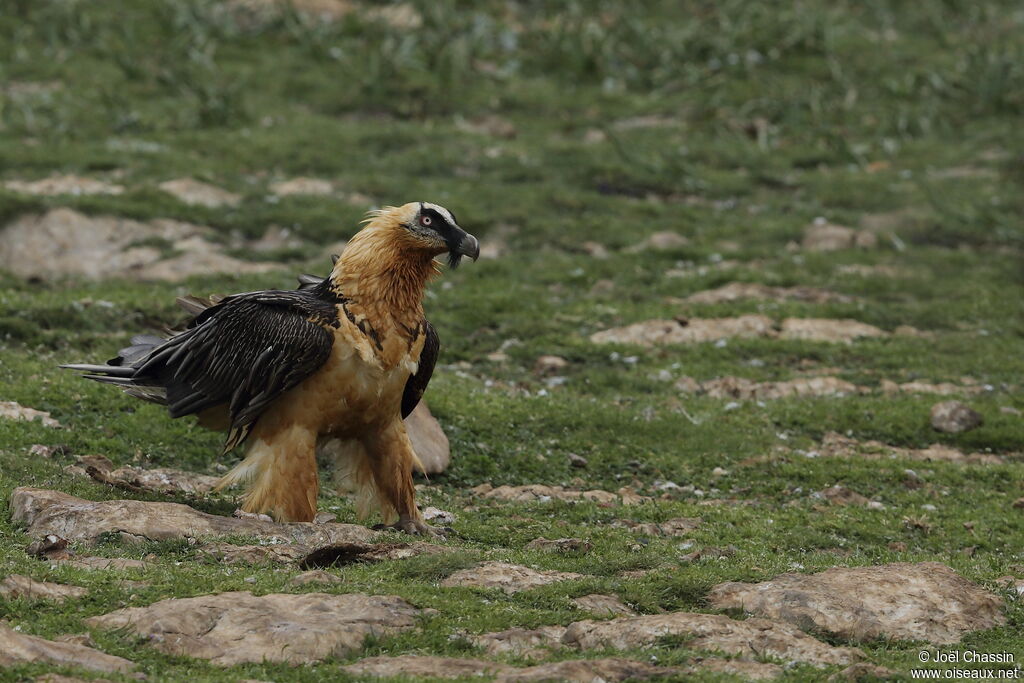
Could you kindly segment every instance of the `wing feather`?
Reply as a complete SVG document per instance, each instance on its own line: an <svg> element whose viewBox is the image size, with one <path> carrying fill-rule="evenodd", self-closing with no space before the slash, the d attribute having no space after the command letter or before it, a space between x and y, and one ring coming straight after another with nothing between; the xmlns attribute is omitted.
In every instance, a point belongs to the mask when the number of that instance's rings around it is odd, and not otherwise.
<svg viewBox="0 0 1024 683"><path fill-rule="evenodd" d="M421 399L430 381L438 357L440 346L440 341L435 329L428 321L424 320L425 332L424 345L420 357L417 372L408 378L403 394L401 408L402 419L405 419L415 408Z"/></svg>

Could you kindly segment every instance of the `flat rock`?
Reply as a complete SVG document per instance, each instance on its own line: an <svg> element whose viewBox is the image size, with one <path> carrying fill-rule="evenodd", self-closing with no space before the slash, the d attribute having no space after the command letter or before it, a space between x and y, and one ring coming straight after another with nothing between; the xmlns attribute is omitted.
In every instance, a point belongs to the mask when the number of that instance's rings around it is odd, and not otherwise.
<svg viewBox="0 0 1024 683"><path fill-rule="evenodd" d="M709 595L710 604L718 609L735 609L771 619L784 621L806 629L819 630L849 641L866 641L881 638L927 641L936 644L957 643L965 633L992 628L1005 623L1002 599L959 575L943 564L932 562L900 563L869 567L835 568L816 574L783 574L769 581L756 584L732 582L717 585Z"/></svg>
<svg viewBox="0 0 1024 683"><path fill-rule="evenodd" d="M269 189L276 195L281 196L304 195L313 195L318 196L329 195L334 192L333 184L329 181L324 179L304 177L298 177L277 182L271 185Z"/></svg>
<svg viewBox="0 0 1024 683"><path fill-rule="evenodd" d="M616 520L611 525L625 528L635 532L650 536L666 536L671 537L686 536L699 527L703 520L699 518L692 518L682 517L668 520L664 522L640 522L626 519Z"/></svg>
<svg viewBox="0 0 1024 683"><path fill-rule="evenodd" d="M4 622L0 622L0 668L31 662L44 662L61 666L74 666L107 673L132 671L134 663L124 658L113 656L92 648L76 644L48 640L16 631Z"/></svg>
<svg viewBox="0 0 1024 683"><path fill-rule="evenodd" d="M816 496L828 501L830 504L838 506L846 506L850 505L859 506L865 505L869 502L868 498L844 486L838 484L825 489L815 494Z"/></svg>
<svg viewBox="0 0 1024 683"><path fill-rule="evenodd" d="M801 247L809 251L824 252L855 248L872 248L877 246L877 238L873 232L866 230L857 230L821 220L817 220L806 228Z"/></svg>
<svg viewBox="0 0 1024 683"><path fill-rule="evenodd" d="M565 633L565 626L544 626L534 629L514 628L499 632L486 633L469 637L470 641L475 645L481 648L488 654L493 656L507 654L528 658L543 658L551 655L551 650L563 647L561 640Z"/></svg>
<svg viewBox="0 0 1024 683"><path fill-rule="evenodd" d="M678 390L688 393L696 393L715 398L750 400L772 400L795 397L846 396L866 393L871 390L832 376L805 377L789 380L760 382L741 377L727 376L699 382L689 377L680 378L675 385Z"/></svg>
<svg viewBox="0 0 1024 683"><path fill-rule="evenodd" d="M12 598L46 599L61 602L68 598L82 597L88 593L87 589L81 587L42 581L38 581L23 575L12 574L0 581L0 596Z"/></svg>
<svg viewBox="0 0 1024 683"><path fill-rule="evenodd" d="M517 486L502 485L496 488L488 483L472 488L470 492L482 498L510 502L548 502L552 500L573 501L587 501L606 504L632 505L650 501L648 497L641 496L625 487L614 493L601 490L584 490L570 489L560 486L551 486L536 484Z"/></svg>
<svg viewBox="0 0 1024 683"><path fill-rule="evenodd" d="M637 613L615 596L599 594L591 594L572 599L572 603L580 610L600 616L633 616Z"/></svg>
<svg viewBox="0 0 1024 683"><path fill-rule="evenodd" d="M227 543L208 543L199 549L200 553L224 564L287 564L296 565L311 553L311 548L300 544L285 543L277 544L255 545L250 544L238 545Z"/></svg>
<svg viewBox="0 0 1024 683"><path fill-rule="evenodd" d="M950 382L940 382L936 383L916 380L909 382L898 383L884 378L880 383L881 391L888 395L901 393L918 394L955 395L972 395L982 393L986 388L976 381L969 378L964 378L961 384Z"/></svg>
<svg viewBox="0 0 1024 683"><path fill-rule="evenodd" d="M27 421L33 421L37 419L45 426L53 428L60 428L61 424L55 419L51 417L49 412L26 407L12 401L0 401L0 418Z"/></svg>
<svg viewBox="0 0 1024 683"><path fill-rule="evenodd" d="M869 459L894 458L904 458L914 460L948 462L967 464L1001 464L1005 458L989 453L965 453L955 448L939 444L934 444L924 449L916 449L893 446L874 440L861 441L835 432L828 432L824 436L817 452L820 456L833 457L861 457Z"/></svg>
<svg viewBox="0 0 1024 683"><path fill-rule="evenodd" d="M254 536L271 543L296 543L314 548L343 543L366 543L376 535L370 529L357 525L333 523L324 524L302 523L281 524L253 519L242 519L208 514L178 503L128 500L90 501L56 491L20 486L11 493L10 504L12 521L26 525L28 534L37 537L53 535L70 540L94 542L103 534L117 533L149 540L165 540L187 538L214 538L228 536Z"/></svg>
<svg viewBox="0 0 1024 683"><path fill-rule="evenodd" d="M569 625L562 639L563 644L583 650L610 648L622 650L649 647L668 635L690 638L686 646L694 649L718 651L747 658L768 656L808 663L814 666L845 665L863 658L863 652L854 648L833 647L810 636L790 624L755 618L735 620L723 615L677 612L676 613L625 617L604 621L580 621Z"/></svg>
<svg viewBox="0 0 1024 683"><path fill-rule="evenodd" d="M439 474L446 470L450 462L450 446L449 441L440 424L432 414L426 402L421 400L416 407L405 420L406 428L415 453L422 466L419 470L428 475Z"/></svg>
<svg viewBox="0 0 1024 683"><path fill-rule="evenodd" d="M496 588L510 594L561 581L585 578L582 574L567 572L536 570L528 567L501 562L485 562L477 566L456 572L447 577L440 585L444 587L463 587Z"/></svg>
<svg viewBox="0 0 1024 683"><path fill-rule="evenodd" d="M143 570L156 566L148 561L126 558L113 558L86 556L81 557L76 556L68 558L52 559L51 563L89 570L113 570L118 571Z"/></svg>
<svg viewBox="0 0 1024 683"><path fill-rule="evenodd" d="M333 595L322 593L253 595L248 592L231 592L190 598L166 599L145 607L123 609L84 620L91 627L109 629L128 628L164 652L206 659L219 666L272 661L299 664L319 661L330 656L344 656L359 650L368 636L385 637L414 627L420 611L397 596L374 596L362 594Z"/></svg>
<svg viewBox="0 0 1024 683"><path fill-rule="evenodd" d="M675 673L675 669L657 667L646 663L614 658L594 660L570 660L519 668L506 664L482 660L413 655L404 655L395 657L385 656L367 658L341 668L345 673L378 677L434 678L453 678L488 677L496 682L529 681L561 681L585 683L646 679Z"/></svg>
<svg viewBox="0 0 1024 683"><path fill-rule="evenodd" d="M592 334L589 339L594 343L634 344L647 347L661 345L702 343L731 338L750 338L773 337L777 334L772 319L761 315L745 315L740 317L706 319L694 318L674 320L665 319L644 321L623 327L609 329Z"/></svg>
<svg viewBox="0 0 1024 683"><path fill-rule="evenodd" d="M343 579L337 575L324 570L308 570L297 575L288 581L288 585L294 587L299 587L314 584L329 585L343 583Z"/></svg>
<svg viewBox="0 0 1024 683"><path fill-rule="evenodd" d="M135 466L126 466L114 468L110 460L102 456L80 456L77 460L77 464L66 467L65 472L82 476L88 476L110 485L118 485L131 489L141 489L159 492L180 492L192 494L204 494L210 492L219 481L218 477L169 468L157 468L147 469ZM89 467L95 468L95 472L90 475Z"/></svg>
<svg viewBox="0 0 1024 683"><path fill-rule="evenodd" d="M888 333L872 325L849 319L788 318L782 321L781 339L819 341L837 343L849 343L857 339L863 338L888 336Z"/></svg>
<svg viewBox="0 0 1024 683"><path fill-rule="evenodd" d="M823 289L805 286L787 287L776 287L755 283L734 282L715 289L698 292L684 299L685 303L698 304L716 304L748 299L770 301L799 301L815 303L827 303L832 302L849 303L855 298Z"/></svg>
<svg viewBox="0 0 1024 683"><path fill-rule="evenodd" d="M971 430L981 426L983 419L981 415L962 402L956 401L945 401L933 405L930 412L930 423L933 429L947 433L959 433Z"/></svg>
<svg viewBox="0 0 1024 683"><path fill-rule="evenodd" d="M625 249L625 253L637 253L650 250L659 251L678 249L688 246L690 242L688 238L674 231L660 231L654 233L637 243Z"/></svg>
<svg viewBox="0 0 1024 683"><path fill-rule="evenodd" d="M173 196L183 203L190 205L198 205L213 208L224 206L238 206L241 202L241 196L210 184L190 178L179 178L160 183L159 189Z"/></svg>
<svg viewBox="0 0 1024 683"><path fill-rule="evenodd" d="M95 179L69 174L71 175L55 175L34 181L14 180L5 181L3 185L7 189L17 193L41 196L72 195L76 196L101 194L108 195L119 195L125 191L123 186Z"/></svg>
<svg viewBox="0 0 1024 683"><path fill-rule="evenodd" d="M781 676L784 671L783 667L777 664L738 658L733 659L717 658L695 658L687 668L688 673L697 674L705 672L719 674L726 674L744 680L770 680Z"/></svg>
<svg viewBox="0 0 1024 683"><path fill-rule="evenodd" d="M213 234L209 228L167 219L158 219L142 222L113 216L89 216L67 208L56 208L41 214L23 214L0 229L0 267L26 279L53 280L69 277L92 279L124 277L142 280L177 280L194 275L212 272L262 272L280 267L276 264L245 262L223 254L219 245L204 238ZM164 241L182 253L168 258L159 248L139 245L148 240Z"/></svg>

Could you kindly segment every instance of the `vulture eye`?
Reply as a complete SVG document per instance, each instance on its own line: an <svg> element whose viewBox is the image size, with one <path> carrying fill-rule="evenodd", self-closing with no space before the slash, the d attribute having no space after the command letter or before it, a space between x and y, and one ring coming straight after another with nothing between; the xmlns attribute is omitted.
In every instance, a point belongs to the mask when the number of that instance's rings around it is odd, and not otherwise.
<svg viewBox="0 0 1024 683"><path fill-rule="evenodd" d="M429 227L431 225L432 221L431 217L424 215L420 217L420 224L425 227Z"/></svg>

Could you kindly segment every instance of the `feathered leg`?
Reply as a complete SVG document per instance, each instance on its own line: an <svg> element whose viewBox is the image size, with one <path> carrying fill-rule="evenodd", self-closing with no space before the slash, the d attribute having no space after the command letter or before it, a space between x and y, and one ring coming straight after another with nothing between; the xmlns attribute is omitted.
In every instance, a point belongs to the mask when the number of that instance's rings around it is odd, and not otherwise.
<svg viewBox="0 0 1024 683"><path fill-rule="evenodd" d="M273 420L266 420L266 426L259 422L248 439L246 458L221 479L216 489L237 483L249 485L243 499L242 511L256 513L267 513L280 522L312 522L316 514L319 485L315 455L316 433L294 423L286 428L276 428Z"/></svg>
<svg viewBox="0 0 1024 683"><path fill-rule="evenodd" d="M426 524L422 518L416 504L412 472L417 460L403 422L397 417L381 431L362 439L384 521L391 522L397 517L397 521L389 525L410 534L440 535L441 531Z"/></svg>

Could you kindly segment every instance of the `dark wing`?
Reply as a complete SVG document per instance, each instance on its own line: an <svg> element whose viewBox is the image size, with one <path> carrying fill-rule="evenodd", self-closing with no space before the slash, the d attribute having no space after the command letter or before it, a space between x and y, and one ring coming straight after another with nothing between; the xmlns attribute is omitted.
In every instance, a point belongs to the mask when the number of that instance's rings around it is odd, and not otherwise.
<svg viewBox="0 0 1024 683"><path fill-rule="evenodd" d="M166 404L172 417L195 414L212 407L227 404L231 422L225 450L229 450L243 441L259 416L275 399L310 376L325 363L331 352L333 336L325 326L336 324L336 308L306 291L267 291L234 295L200 312L183 332L154 345L155 337L133 340L133 344L107 366L77 365L68 367L90 373L89 378L122 386L131 394Z"/></svg>
<svg viewBox="0 0 1024 683"><path fill-rule="evenodd" d="M401 408L402 419L405 419L416 407L429 384L439 353L440 343L437 333L429 321L424 321L426 335L418 366L417 372L408 378L403 394Z"/></svg>

